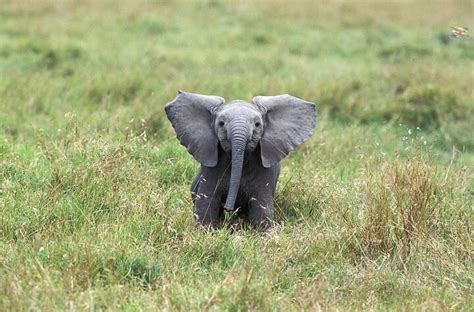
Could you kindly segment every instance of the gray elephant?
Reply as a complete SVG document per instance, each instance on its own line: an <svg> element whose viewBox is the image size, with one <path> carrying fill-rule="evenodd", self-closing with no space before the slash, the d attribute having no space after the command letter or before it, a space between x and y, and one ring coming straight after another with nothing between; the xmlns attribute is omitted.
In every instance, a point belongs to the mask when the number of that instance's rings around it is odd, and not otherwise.
<svg viewBox="0 0 474 312"><path fill-rule="evenodd" d="M274 195L280 171L280 161L291 151L310 137L316 122L316 113L314 104L289 95L265 96L255 96L252 104L238 99L226 104L222 97L203 95L179 91L175 99L166 105L165 109L167 116L176 132L180 142L201 165L201 169L192 184L191 190L196 221L200 225L208 227L216 227L222 222L224 210L231 211L238 207L237 212L257 228L266 229L273 223L274 213Z"/></svg>

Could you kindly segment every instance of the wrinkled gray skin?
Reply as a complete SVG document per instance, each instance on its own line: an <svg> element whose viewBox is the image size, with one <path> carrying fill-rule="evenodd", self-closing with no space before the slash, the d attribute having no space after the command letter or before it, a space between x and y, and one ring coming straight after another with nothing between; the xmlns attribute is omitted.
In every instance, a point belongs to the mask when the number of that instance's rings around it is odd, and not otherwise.
<svg viewBox="0 0 474 312"><path fill-rule="evenodd" d="M224 209L230 211L238 209L239 214L246 217L251 224L262 229L268 228L273 223L274 211L273 201L280 169L280 161L297 146L305 141L310 137L316 121L316 113L314 104L289 95L265 96L255 96L252 103L236 100L226 104L222 97L202 95L179 91L175 99L166 105L165 111L175 130L180 143L186 147L188 151L201 165L201 169L194 181L191 189L197 224L208 227L217 227L222 220Z"/></svg>

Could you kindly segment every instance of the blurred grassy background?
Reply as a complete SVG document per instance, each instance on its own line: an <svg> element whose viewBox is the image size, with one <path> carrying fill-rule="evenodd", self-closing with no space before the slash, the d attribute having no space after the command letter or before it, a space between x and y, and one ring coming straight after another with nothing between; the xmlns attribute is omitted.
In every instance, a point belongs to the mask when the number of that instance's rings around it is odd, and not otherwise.
<svg viewBox="0 0 474 312"><path fill-rule="evenodd" d="M0 1L0 7L0 303L3 309L200 309L266 310L351 308L368 309L469 309L472 305L472 228L474 144L474 112L473 81L474 40L470 37L451 39L450 26L473 26L473 1L330 1L326 2L226 1ZM162 109L175 96L177 89L249 100L254 96L288 93L317 103L319 118L314 137L285 159L276 202L280 226L264 236L247 229L202 232L194 229L188 189L198 166L178 143Z"/></svg>

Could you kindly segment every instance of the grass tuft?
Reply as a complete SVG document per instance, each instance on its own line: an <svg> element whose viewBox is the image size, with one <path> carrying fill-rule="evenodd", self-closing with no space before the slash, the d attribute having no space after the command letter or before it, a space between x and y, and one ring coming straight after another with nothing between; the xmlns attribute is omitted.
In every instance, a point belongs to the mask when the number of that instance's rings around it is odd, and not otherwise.
<svg viewBox="0 0 474 312"><path fill-rule="evenodd" d="M474 166L472 74L473 40L469 37L448 40L452 22L467 26L473 17L470 3L426 2L304 2L292 6L279 1L120 1L21 1L5 0L0 15L0 311L45 310L263 310L473 310L473 246ZM277 226L261 234L228 218L226 226L211 232L195 228L189 187L200 166L179 143L162 109L180 90L250 100L255 95L291 94L317 103L318 121L313 137L284 159L275 201Z"/></svg>
<svg viewBox="0 0 474 312"><path fill-rule="evenodd" d="M365 169L366 178L364 189L365 194L364 207L365 212L364 223L356 235L357 239L366 253L372 255L395 254L407 257L415 246L417 241L421 241L426 236L432 233L432 227L436 222L436 218L439 214L440 204L435 195L441 191L442 186L437 176L436 169L417 159L403 160L398 159L386 164L377 170L369 167Z"/></svg>

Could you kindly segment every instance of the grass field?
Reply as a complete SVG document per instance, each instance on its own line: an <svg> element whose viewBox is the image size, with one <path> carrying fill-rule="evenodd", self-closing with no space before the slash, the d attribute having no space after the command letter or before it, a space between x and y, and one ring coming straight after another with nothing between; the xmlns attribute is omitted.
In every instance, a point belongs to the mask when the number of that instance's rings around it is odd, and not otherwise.
<svg viewBox="0 0 474 312"><path fill-rule="evenodd" d="M451 26L473 26L473 1L314 2L238 1L119 1L0 1L0 310L280 310L472 310L474 306L473 266L474 186L474 38L465 37L455 40L449 37ZM265 234L229 225L217 231L204 231L194 228L189 187L199 166L178 142L162 107L176 95L176 89L248 100L254 96L288 93L317 103L319 118L313 137L284 160L276 201L278 226Z"/></svg>

